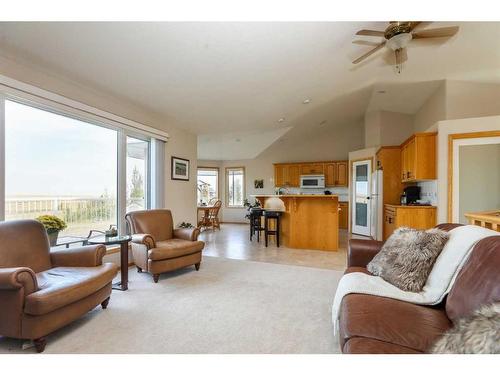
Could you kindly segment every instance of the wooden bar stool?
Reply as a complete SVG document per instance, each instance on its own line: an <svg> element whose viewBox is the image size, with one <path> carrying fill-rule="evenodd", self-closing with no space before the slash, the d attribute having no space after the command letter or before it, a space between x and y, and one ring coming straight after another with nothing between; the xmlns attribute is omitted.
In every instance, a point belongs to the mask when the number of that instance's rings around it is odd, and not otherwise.
<svg viewBox="0 0 500 375"><path fill-rule="evenodd" d="M276 242L278 249L280 245L280 218L283 212L279 211L270 211L266 210L264 213L264 218L265 223L264 227L265 235L265 246L268 247L268 236L272 235L276 236ZM274 229L270 229L270 225L269 225L271 221L275 221L275 225Z"/></svg>
<svg viewBox="0 0 500 375"><path fill-rule="evenodd" d="M262 225L261 219L263 215L264 210L260 208L253 208L250 212L250 240L251 242L255 233L257 234L257 241L260 242L260 232L264 230L264 228Z"/></svg>

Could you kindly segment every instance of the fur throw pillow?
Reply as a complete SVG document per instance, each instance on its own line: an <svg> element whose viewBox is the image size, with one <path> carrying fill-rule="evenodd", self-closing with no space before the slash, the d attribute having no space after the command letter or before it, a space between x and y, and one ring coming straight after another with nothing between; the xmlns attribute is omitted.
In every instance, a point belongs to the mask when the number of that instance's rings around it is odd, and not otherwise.
<svg viewBox="0 0 500 375"><path fill-rule="evenodd" d="M500 354L500 303L489 304L482 307L469 317L464 318L459 320L452 329L451 329L435 343L431 353L440 354Z"/></svg>
<svg viewBox="0 0 500 375"><path fill-rule="evenodd" d="M423 288L431 271L436 259L441 252L449 237L447 232L437 229L431 229L426 231L413 229L405 227L400 227L388 238L380 251L367 266L368 271L374 275L379 276L388 282L405 291L416 292L420 292Z"/></svg>

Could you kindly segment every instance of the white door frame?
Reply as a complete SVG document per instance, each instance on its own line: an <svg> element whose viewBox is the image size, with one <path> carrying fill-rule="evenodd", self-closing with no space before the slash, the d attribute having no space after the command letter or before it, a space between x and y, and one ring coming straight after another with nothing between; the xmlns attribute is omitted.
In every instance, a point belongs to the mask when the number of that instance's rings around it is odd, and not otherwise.
<svg viewBox="0 0 500 375"><path fill-rule="evenodd" d="M351 233L366 236L370 236L371 228L371 206L370 202L371 188L372 159L366 159L364 160L359 160L352 162L351 179L352 193L352 197L351 212L352 220ZM367 206L367 214L366 227L356 225L356 167L360 165L367 165L367 195L364 199Z"/></svg>

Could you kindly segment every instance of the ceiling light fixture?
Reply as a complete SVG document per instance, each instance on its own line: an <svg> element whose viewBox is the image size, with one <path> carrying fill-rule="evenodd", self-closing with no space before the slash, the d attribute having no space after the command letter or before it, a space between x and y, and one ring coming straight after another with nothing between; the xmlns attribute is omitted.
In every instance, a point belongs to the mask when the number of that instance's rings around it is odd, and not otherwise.
<svg viewBox="0 0 500 375"><path fill-rule="evenodd" d="M309 99L305 99L303 102L303 104L308 104L312 101Z"/></svg>
<svg viewBox="0 0 500 375"><path fill-rule="evenodd" d="M279 119L278 122L281 123L285 121L285 117L284 119L283 117Z"/></svg>
<svg viewBox="0 0 500 375"><path fill-rule="evenodd" d="M324 120L320 123L320 127L321 126L325 125L327 121L325 120Z"/></svg>

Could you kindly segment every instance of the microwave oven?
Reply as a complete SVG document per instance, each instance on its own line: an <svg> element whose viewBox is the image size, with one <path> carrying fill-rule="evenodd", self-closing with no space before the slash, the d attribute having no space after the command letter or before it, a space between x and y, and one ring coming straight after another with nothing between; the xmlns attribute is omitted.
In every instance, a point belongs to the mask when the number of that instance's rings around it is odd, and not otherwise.
<svg viewBox="0 0 500 375"><path fill-rule="evenodd" d="M325 176L323 175L301 175L300 178L300 188L316 188L320 189L325 188Z"/></svg>

